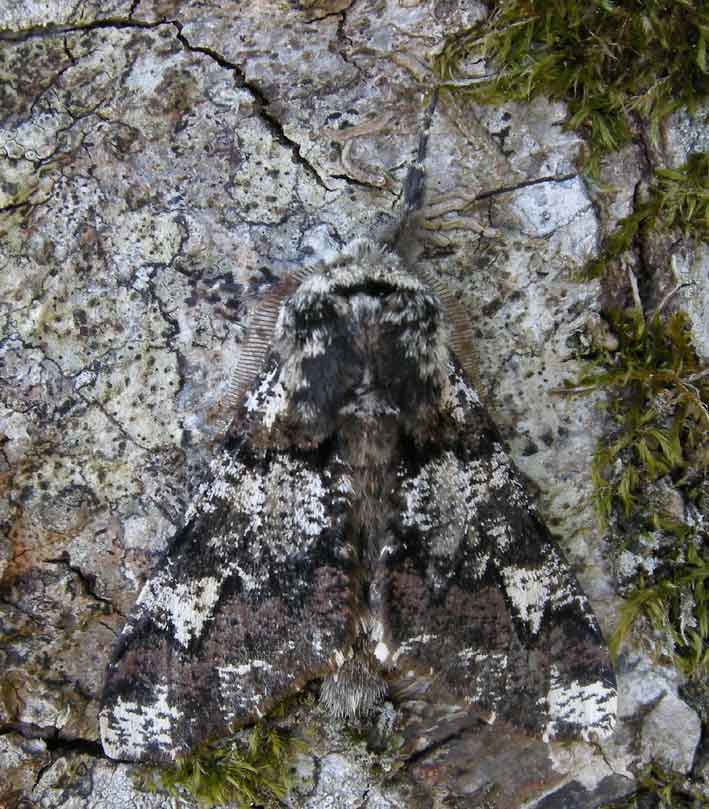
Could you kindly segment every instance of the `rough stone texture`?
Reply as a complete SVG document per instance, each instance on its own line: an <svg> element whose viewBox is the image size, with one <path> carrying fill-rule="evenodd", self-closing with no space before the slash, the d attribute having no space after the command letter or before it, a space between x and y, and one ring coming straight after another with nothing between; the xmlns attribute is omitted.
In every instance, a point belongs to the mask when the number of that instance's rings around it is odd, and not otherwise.
<svg viewBox="0 0 709 809"><path fill-rule="evenodd" d="M306 809L337 809L341 806L351 806L364 805L373 809L392 809L405 804L403 796L394 789L383 790L376 786L372 787L369 766L360 766L350 758L340 753L331 753L321 758L318 763L321 770L321 775L313 792L304 799L302 805Z"/></svg>
<svg viewBox="0 0 709 809"><path fill-rule="evenodd" d="M30 794L42 770L51 763L51 758L43 741L38 739L25 739L19 734L10 732L0 738L0 761L2 765L0 769L0 795L5 802L9 804L16 802Z"/></svg>
<svg viewBox="0 0 709 809"><path fill-rule="evenodd" d="M686 284L682 291L682 308L686 310L690 318L695 338L695 345L700 356L705 360L709 361L709 247L705 244L699 244L679 249L671 256L671 265L677 284Z"/></svg>
<svg viewBox="0 0 709 809"><path fill-rule="evenodd" d="M695 753L701 737L701 723L699 717L688 705L673 694L666 694L645 718L642 728L642 743L644 754L648 760L655 760L667 769L685 773L691 769Z"/></svg>
<svg viewBox="0 0 709 809"><path fill-rule="evenodd" d="M170 1L126 2L9 0L0 9L0 398L1 465L0 604L0 805L11 807L168 807L168 798L144 795L133 786L130 767L105 760L95 744L97 701L108 653L142 582L182 518L205 460L213 455L225 414L223 400L249 308L274 276L333 251L353 237L381 232L395 220L401 183L418 138L429 59L447 33L469 26L484 12L473 0L413 3L394 0L324 0L308 4ZM619 606L590 504L590 455L605 427L596 397L570 399L553 392L579 369L575 351L600 303L598 286L574 282L574 271L596 250L600 236L630 210L635 184L646 172L639 146L608 159L603 175L617 191L601 205L575 170L579 138L561 129L564 107L540 101L489 108L442 103L435 118L429 149L428 219L422 261L460 293L476 329L479 389L518 464L538 488L540 510L569 555L607 633ZM619 662L621 721L615 737L599 746L548 747L463 730L449 739L441 722L429 748L396 772L395 787L380 765L387 757L364 754L345 731L314 717L312 767L290 802L293 807L519 806L593 808L632 789L633 767L645 761L675 720L660 707L677 700L677 674L640 657ZM708 357L706 253L687 245L673 248L671 266L678 279L697 281L685 298L700 349ZM702 138L698 124L678 114L668 129L666 164L679 165ZM525 761L526 773L511 773L515 761Z"/></svg>
<svg viewBox="0 0 709 809"><path fill-rule="evenodd" d="M130 767L85 755L70 755L57 758L54 764L43 772L30 794L31 805L45 809L167 809L171 802L163 794L150 794L138 787Z"/></svg>

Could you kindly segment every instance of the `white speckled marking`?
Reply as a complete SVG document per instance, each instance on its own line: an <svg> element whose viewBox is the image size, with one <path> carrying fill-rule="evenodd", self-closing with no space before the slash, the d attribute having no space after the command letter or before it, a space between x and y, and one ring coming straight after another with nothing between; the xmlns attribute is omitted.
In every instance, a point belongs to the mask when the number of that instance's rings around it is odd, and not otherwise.
<svg viewBox="0 0 709 809"><path fill-rule="evenodd" d="M231 721L238 716L243 715L244 711L255 711L261 717L259 705L264 698L268 696L268 690L254 692L249 676L254 672L261 672L266 673L273 670L272 665L266 661L255 659L246 664L231 666L217 667L222 708L227 721ZM293 675L287 674L288 679L293 679Z"/></svg>
<svg viewBox="0 0 709 809"><path fill-rule="evenodd" d="M326 489L321 476L300 461L285 454L275 459L266 474L224 454L211 464L212 479L201 488L198 502L189 512L188 521L199 513L215 513L220 503L233 515L241 514L246 522L244 532L226 532L211 536L207 542L208 547L222 552L225 558L223 564L232 571L237 570L233 551L240 541L243 533L248 534L252 545L251 558L257 561L264 543L280 557L297 547L304 548L304 539L317 537L331 524L324 505L332 499L331 490ZM349 482L342 478L336 489L343 494L349 490Z"/></svg>
<svg viewBox="0 0 709 809"><path fill-rule="evenodd" d="M420 645L424 645L437 638L438 636L434 634L423 633L423 634L411 637L401 644L392 657L392 662L396 664L398 660L401 656L407 656L416 651L416 647Z"/></svg>
<svg viewBox="0 0 709 809"><path fill-rule="evenodd" d="M263 424L268 430L272 427L277 417L286 411L289 397L285 388L280 379L276 379L280 372L279 368L274 368L265 375L256 389L247 393L244 402L245 408L249 413L258 412L262 413Z"/></svg>
<svg viewBox="0 0 709 809"><path fill-rule="evenodd" d="M429 532L435 527L440 527L438 515L431 513L431 504L435 504L451 524L458 527L458 531L440 531L431 549L432 554L439 556L449 556L454 552L466 530L470 519L474 517L477 494L472 480L471 469L464 467L452 452L446 452L439 458L425 465L417 477L407 482L403 489L405 507L402 516L402 524L407 527L414 527L423 532Z"/></svg>
<svg viewBox="0 0 709 809"><path fill-rule="evenodd" d="M583 686L578 681L566 682L561 678L557 667L552 667L550 673L550 687L547 696L549 719L544 731L543 740L547 742L554 739L561 728L561 723L566 722L579 725L582 729L580 734L584 741L591 741L593 737L604 738L610 735L614 729L617 710L617 695L615 690L599 680Z"/></svg>
<svg viewBox="0 0 709 809"><path fill-rule="evenodd" d="M205 577L187 583L171 580L168 568L164 574L149 581L139 596L137 604L141 609L152 617L156 624L161 622L164 629L170 632L185 649L193 639L199 637L203 628L219 598L222 580L214 577Z"/></svg>
<svg viewBox="0 0 709 809"><path fill-rule="evenodd" d="M308 338L302 347L302 357L307 358L313 358L325 355L327 352L330 344L328 331L321 329L313 329L310 333Z"/></svg>
<svg viewBox="0 0 709 809"><path fill-rule="evenodd" d="M449 362L448 367L449 374L453 376L452 383L447 386L443 394L443 406L448 408L454 420L461 424L465 423L469 415L469 410L465 409L471 407L475 408L480 407L481 403L478 395L475 390L468 385L464 378L456 373L453 364ZM462 399L465 404L460 404Z"/></svg>
<svg viewBox="0 0 709 809"><path fill-rule="evenodd" d="M161 750L174 759L179 751L173 747L172 721L180 718L180 711L168 704L168 689L166 685L157 685L153 693L154 697L153 703L142 703L127 702L119 697L111 708L110 719L103 711L99 716L101 736L105 752L111 757L140 759L149 744L157 744Z"/></svg>
<svg viewBox="0 0 709 809"><path fill-rule="evenodd" d="M526 622L532 634L536 634L539 630L544 613L549 601L549 595L553 588L554 572L544 567L532 569L514 566L507 566L500 571L505 583L505 590L521 620Z"/></svg>
<svg viewBox="0 0 709 809"><path fill-rule="evenodd" d="M326 525L325 511L323 500L327 495L320 476L306 469L302 473L298 483L304 488L300 491L305 496L301 507L294 512L293 517L298 532L312 537L319 536Z"/></svg>
<svg viewBox="0 0 709 809"><path fill-rule="evenodd" d="M499 521L485 526L486 533L494 540L498 550L503 552L509 549L512 538L508 521L504 515L500 515Z"/></svg>

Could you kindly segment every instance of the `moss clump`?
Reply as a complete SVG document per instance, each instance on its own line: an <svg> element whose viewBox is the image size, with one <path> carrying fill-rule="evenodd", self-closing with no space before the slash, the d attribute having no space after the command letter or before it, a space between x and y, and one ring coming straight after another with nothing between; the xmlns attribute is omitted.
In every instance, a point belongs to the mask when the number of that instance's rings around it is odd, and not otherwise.
<svg viewBox="0 0 709 809"><path fill-rule="evenodd" d="M695 782L684 774L667 771L656 764L651 764L644 768L638 775L637 781L639 788L632 796L605 806L604 809L638 809L650 805L663 809L705 809L709 800L709 790L704 786ZM648 798L653 802L648 804Z"/></svg>
<svg viewBox="0 0 709 809"><path fill-rule="evenodd" d="M636 113L649 120L654 137L664 117L684 106L692 112L698 101L709 93L706 57L706 39L709 34L709 10L703 0L491 0L489 15L483 22L450 38L435 62L436 73L451 91L484 103L498 103L509 100L524 101L542 95L569 105L568 128L582 128L588 135L593 163L605 152L616 149L631 138L631 117ZM465 62L475 54L482 54L497 70L493 77L481 80L465 75Z"/></svg>
<svg viewBox="0 0 709 809"><path fill-rule="evenodd" d="M611 312L608 316L611 328L618 341L617 350L603 350L594 358L592 368L577 381L576 386L586 390L603 389L610 394L607 406L616 426L614 438L595 452L593 463L593 474L596 487L596 503L600 517L606 523L616 506L628 517L638 506L637 495L648 482L670 474L689 495L696 476L693 472L706 470L709 463L709 374L701 364L692 345L688 321L684 313L678 312L664 320L657 314L648 321L638 309Z"/></svg>
<svg viewBox="0 0 709 809"><path fill-rule="evenodd" d="M600 351L590 371L578 380L574 389L608 391L607 407L616 425L613 437L595 452L592 468L597 511L604 526L612 523L624 546L660 535L662 539L651 576L640 576L633 582L610 645L613 652L636 620L642 617L663 637L663 648L687 674L698 676L709 671L709 601L707 592L709 573L709 552L706 531L652 506L647 497L648 484L662 478L671 482L689 504L706 496L705 481L709 458L709 370L702 367L692 345L686 316L678 312L663 320L658 314L647 321L638 308L610 313L610 325L618 340L617 349Z"/></svg>
<svg viewBox="0 0 709 809"><path fill-rule="evenodd" d="M709 241L709 153L697 153L690 156L686 164L677 170L656 170L655 181L650 187L647 200L637 205L633 213L619 221L616 227L606 240L599 256L588 264L585 274L589 277L599 277L604 273L609 261L618 258L624 251L629 249L639 234L658 229L680 231L684 237L692 237L705 241Z"/></svg>
<svg viewBox="0 0 709 809"><path fill-rule="evenodd" d="M189 796L202 806L211 807L232 803L243 809L256 805L264 807L278 807L292 785L292 773L293 757L299 745L290 738L272 727L259 724L252 729L245 743L232 739L215 747L202 746L177 762L174 768L160 770L152 774L145 785L149 790L161 789L176 797Z"/></svg>
<svg viewBox="0 0 709 809"><path fill-rule="evenodd" d="M680 558L662 563L650 583L641 578L621 608L619 623L609 643L612 656L617 655L620 643L631 627L640 617L645 618L663 638L663 646L670 651L675 665L690 677L701 678L709 672L709 553L701 554L695 545L687 544L684 549L679 543L674 552Z"/></svg>

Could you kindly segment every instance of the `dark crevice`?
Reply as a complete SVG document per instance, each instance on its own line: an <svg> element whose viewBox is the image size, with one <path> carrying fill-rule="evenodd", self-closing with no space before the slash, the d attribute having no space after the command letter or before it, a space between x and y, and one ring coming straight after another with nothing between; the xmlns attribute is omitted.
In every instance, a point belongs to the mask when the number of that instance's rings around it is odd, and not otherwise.
<svg viewBox="0 0 709 809"><path fill-rule="evenodd" d="M33 203L32 204L30 200L26 200L20 203L12 203L8 205L0 207L0 214L5 213L9 213L26 208L32 207Z"/></svg>
<svg viewBox="0 0 709 809"><path fill-rule="evenodd" d="M652 178L655 174L656 168L652 141L648 133L647 128L643 124L641 117L636 114L633 117L637 129L638 135L633 141L638 144L641 157L645 164L645 174L646 178Z"/></svg>
<svg viewBox="0 0 709 809"><path fill-rule="evenodd" d="M77 59L72 52L69 46L69 42L67 37L65 34L63 41L63 46L64 52L72 66L77 65ZM68 67L61 71L58 75L62 75ZM58 76L53 80L53 85L58 77Z"/></svg>
<svg viewBox="0 0 709 809"><path fill-rule="evenodd" d="M328 187L312 164L302 156L299 143L287 136L281 123L275 115L269 111L270 101L256 85L247 81L242 67L208 46L192 45L184 34L182 24L179 20L163 19L151 22L136 20L131 17L137 6L137 2L133 2L128 18L111 18L93 21L82 24L55 26L19 31L0 31L0 41L15 42L22 42L30 39L63 36L72 33L84 33L97 30L114 29L120 30L135 29L150 30L166 25L172 26L176 31L176 38L188 52L203 54L234 74L237 84L250 92L256 102L257 112L266 123L279 142L290 150L294 159L320 187L327 191L335 190ZM0 212L9 211L27 206L29 202L22 202L2 208Z"/></svg>
<svg viewBox="0 0 709 809"><path fill-rule="evenodd" d="M51 768L54 763L53 758L50 756L46 764L45 764L39 768L32 787L32 791L37 788L45 772Z"/></svg>
<svg viewBox="0 0 709 809"><path fill-rule="evenodd" d="M50 752L62 755L73 753L83 754L99 758L106 758L101 745L98 741L94 741L80 738L74 739L62 739L57 733L56 736L44 740Z"/></svg>
<svg viewBox="0 0 709 809"><path fill-rule="evenodd" d="M368 799L371 789L366 787L363 792L359 803L357 809L365 809L368 803Z"/></svg>
<svg viewBox="0 0 709 809"><path fill-rule="evenodd" d="M166 303L159 295L155 285L154 274L151 273L147 280L147 286L151 297L158 309L160 315L167 324L170 332L165 336L166 345L170 348L176 359L176 371L178 379L177 388L173 393L175 400L177 401L186 383L187 369L187 362L182 352L173 342L179 337L180 329L179 320L169 311ZM181 234L181 243L176 257L180 255L185 240ZM166 265L159 265L162 270Z"/></svg>
<svg viewBox="0 0 709 809"><path fill-rule="evenodd" d="M378 192L387 191L392 195L394 192L382 186L356 179L346 174L338 174L336 175L331 175L333 179L343 180L347 182L348 184L370 190L374 190ZM397 199L401 196L398 194Z"/></svg>
<svg viewBox="0 0 709 809"><path fill-rule="evenodd" d="M180 326L179 319L172 313L176 310L169 311L168 305L160 296L156 288L155 279L155 275L151 272L146 281L146 285L161 317L167 325L168 333L162 332L165 339L165 344L174 350L178 358L178 366L179 364L180 351L172 346L172 341L178 340L180 332ZM152 265L156 270L164 271L169 265L162 264L160 265ZM177 396L184 383L184 379L180 378L180 383L178 389L175 394Z"/></svg>
<svg viewBox="0 0 709 809"><path fill-rule="evenodd" d="M112 610L121 614L115 607L110 599L100 595L96 591L96 576L90 573L86 573L78 566L71 564L68 554L66 552L57 558L44 559L43 561L48 564L52 564L61 565L74 574L79 580L86 595L97 601L110 606Z"/></svg>
<svg viewBox="0 0 709 809"><path fill-rule="evenodd" d="M81 753L100 758L106 758L101 745L98 741L81 738L70 739L62 737L59 730L53 727L44 727L22 722L11 722L0 725L0 735L15 733L28 740L39 740L44 741L48 751L62 755L70 753Z"/></svg>
<svg viewBox="0 0 709 809"><path fill-rule="evenodd" d="M221 54L207 46L192 45L182 31L182 24L178 21L170 21L177 31L177 38L189 52L202 54L213 60L222 67L233 72L238 86L242 87L250 92L256 103L258 113L268 125L270 130L276 137L279 142L290 150L295 161L302 166L315 182L326 191L334 191L326 185L313 165L302 156L299 143L287 136L281 123L275 115L269 111L270 101L262 91L254 84L247 81L244 71L240 65L229 60Z"/></svg>
<svg viewBox="0 0 709 809"><path fill-rule="evenodd" d="M454 740L461 738L463 734L464 730L458 730L432 742L422 749L415 752L406 760L406 764L407 768L413 767L420 761L432 755L438 750Z"/></svg>
<svg viewBox="0 0 709 809"><path fill-rule="evenodd" d="M475 201L487 199L501 194L514 192L525 188L547 183L556 183L563 182L574 179L578 176L575 172L559 176L548 176L525 181L509 186L504 186L483 192L475 196Z"/></svg>
<svg viewBox="0 0 709 809"><path fill-rule="evenodd" d="M119 632L117 632L115 628L108 624L102 621L99 621L98 624L108 630L115 638L119 638ZM124 615L121 611L116 610L119 614Z"/></svg>
<svg viewBox="0 0 709 809"><path fill-rule="evenodd" d="M637 259L640 275L639 284L641 292L641 299L645 299L649 297L647 286L651 284L653 276L652 260L648 253L648 243L646 230L641 226L638 231L633 240L634 253ZM643 202L643 192L645 189L644 183L641 181L636 183L633 195L632 208L632 213L636 213L642 208ZM648 156L648 164L652 167Z"/></svg>
<svg viewBox="0 0 709 809"><path fill-rule="evenodd" d="M329 19L334 17L339 19L340 27L343 21L344 17L344 11L337 11L335 12L330 12L321 16L313 17L308 18L305 22L306 25L313 25Z"/></svg>
<svg viewBox="0 0 709 809"><path fill-rule="evenodd" d="M73 33L83 33L96 30L111 29L128 29L132 28L151 29L170 24L170 20L160 20L152 22L135 20L128 18L107 18L109 19L96 20L82 24L55 26L50 25L40 28L27 29L18 31L0 30L0 41L15 42L23 42L33 39L55 37Z"/></svg>
<svg viewBox="0 0 709 809"><path fill-rule="evenodd" d="M21 202L15 203L11 203L5 206L0 207L0 214L6 213L10 213L24 209L32 209L46 203L47 200L34 201L30 198Z"/></svg>
<svg viewBox="0 0 709 809"><path fill-rule="evenodd" d="M452 742L462 739L470 732L475 733L475 728L487 724L480 717L470 717L469 721L465 721L458 727L450 732L439 738L434 739L422 749L417 750L406 759L406 767L409 769L430 756L440 749L448 745Z"/></svg>

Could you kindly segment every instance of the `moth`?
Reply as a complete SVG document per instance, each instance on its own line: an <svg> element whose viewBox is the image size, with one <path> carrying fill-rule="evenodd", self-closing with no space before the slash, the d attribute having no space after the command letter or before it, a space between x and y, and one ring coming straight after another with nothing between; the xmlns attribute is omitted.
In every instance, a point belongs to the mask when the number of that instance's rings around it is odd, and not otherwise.
<svg viewBox="0 0 709 809"><path fill-rule="evenodd" d="M444 285L413 269L393 251L361 239L327 262L284 279L256 311L235 384L235 420L165 558L145 584L112 654L98 718L104 750L111 758L168 763L200 743L225 736L256 719L313 680L322 679L321 700L336 717L366 716L396 686L423 682L430 698L459 706L488 723L500 720L545 740L603 737L612 733L616 716L615 680L598 623L571 570L544 525L469 379L474 366L473 335L462 307ZM429 107L416 161L405 181L405 222L422 194L423 161L435 96Z"/></svg>
<svg viewBox="0 0 709 809"><path fill-rule="evenodd" d="M389 678L431 676L448 697L493 720L497 716L547 740L608 735L617 713L615 682L599 627L584 594L535 510L465 372L467 331L455 300L445 290L411 273L394 254L359 241L313 272L301 273L263 307L249 349L252 367L244 373L238 419L161 565L146 583L116 647L107 675L99 723L105 751L116 759L170 761L202 741L221 736L258 717L311 680L325 677L324 699L339 716L366 713L386 691Z"/></svg>

